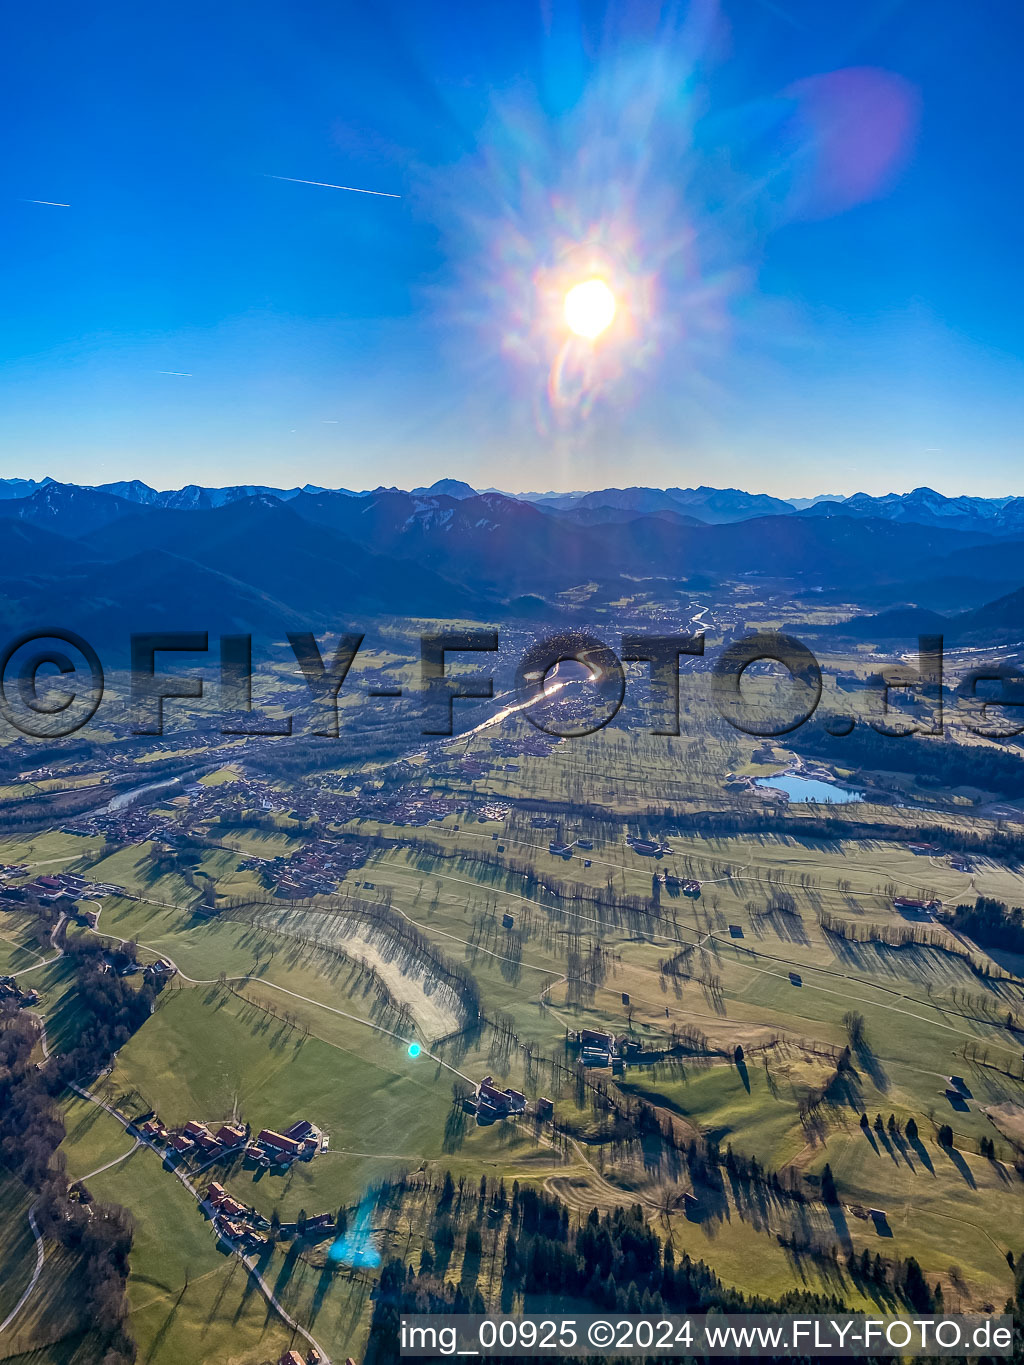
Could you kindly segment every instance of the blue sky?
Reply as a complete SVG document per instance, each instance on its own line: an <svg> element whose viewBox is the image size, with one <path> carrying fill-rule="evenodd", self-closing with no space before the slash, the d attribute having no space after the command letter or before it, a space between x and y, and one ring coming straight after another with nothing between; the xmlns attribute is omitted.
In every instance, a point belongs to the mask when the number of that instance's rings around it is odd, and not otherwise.
<svg viewBox="0 0 1024 1365"><path fill-rule="evenodd" d="M1 207L0 473L95 482L136 476L163 488L188 482L414 486L446 475L516 490L632 484L732 484L780 494L902 490L925 482L946 492L1019 493L1024 412L1020 170L1024 131L1015 91L1024 20L1015 5L994 0L983 11L947 0L822 5L816 0L729 0L713 3L361 4L75 5L59 2L10 12L2 61L6 169ZM566 285L595 272L614 280L621 307L614 327L591 352L566 337L557 306ZM374 189L393 199L293 183L276 175Z"/></svg>

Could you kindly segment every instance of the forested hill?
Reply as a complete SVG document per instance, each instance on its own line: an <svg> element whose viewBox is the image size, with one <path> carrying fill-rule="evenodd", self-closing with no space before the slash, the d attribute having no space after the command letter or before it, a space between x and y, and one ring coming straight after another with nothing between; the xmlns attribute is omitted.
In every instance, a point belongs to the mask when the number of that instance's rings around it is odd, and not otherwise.
<svg viewBox="0 0 1024 1365"><path fill-rule="evenodd" d="M926 784L947 789L968 785L1008 798L1016 798L1024 788L1024 761L1018 749L956 743L949 735L884 735L862 723L845 736L830 735L818 722L802 726L790 739L791 747L799 753L823 759L832 764L851 769L892 771L912 775Z"/></svg>
<svg viewBox="0 0 1024 1365"><path fill-rule="evenodd" d="M446 1177L433 1210L432 1239L438 1255L425 1248L417 1271L397 1257L384 1265L364 1365L391 1365L399 1359L399 1325L403 1314L511 1312L510 1305L520 1299L528 1313L531 1297L566 1306L559 1311L624 1313L773 1312L829 1313L844 1309L840 1298L795 1290L776 1300L751 1297L726 1286L703 1261L694 1261L684 1252L677 1258L670 1244L663 1244L640 1203L601 1214L595 1207L581 1224L557 1196L514 1184L508 1209L499 1302L488 1302L478 1283L467 1280L465 1268L480 1252L479 1216L485 1203L484 1182L480 1201L456 1202L450 1175ZM941 1311L941 1298L927 1285L917 1261L887 1262L865 1251L850 1267L852 1278L919 1312ZM444 1273L456 1245L464 1251L463 1279L455 1286ZM490 1213L503 1213L504 1185L490 1193ZM573 1358L564 1357L562 1365L574 1365Z"/></svg>

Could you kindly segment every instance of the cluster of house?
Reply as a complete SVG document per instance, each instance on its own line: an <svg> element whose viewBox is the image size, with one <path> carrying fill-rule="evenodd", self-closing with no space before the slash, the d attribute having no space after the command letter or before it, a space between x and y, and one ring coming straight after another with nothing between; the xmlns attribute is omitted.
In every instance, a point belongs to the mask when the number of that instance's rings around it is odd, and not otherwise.
<svg viewBox="0 0 1024 1365"><path fill-rule="evenodd" d="M29 782L51 778L64 775L64 770L57 770L49 766L43 766L30 770L24 771L18 774L19 780Z"/></svg>
<svg viewBox="0 0 1024 1365"><path fill-rule="evenodd" d="M359 813L363 815L372 815L386 823L399 826L422 827L433 821L442 821L462 806L452 798L441 796L417 783L387 796L365 798L360 802Z"/></svg>
<svg viewBox="0 0 1024 1365"><path fill-rule="evenodd" d="M307 1120L299 1120L283 1132L263 1128L254 1141L247 1145L245 1151L246 1160L263 1167L272 1165L285 1166L297 1159L310 1160L328 1144L319 1128Z"/></svg>
<svg viewBox="0 0 1024 1365"><path fill-rule="evenodd" d="M250 1207L228 1195L223 1186L217 1182L212 1182L207 1188L203 1201L210 1211L217 1230L236 1244L248 1250L267 1245L266 1231L271 1227L270 1221Z"/></svg>
<svg viewBox="0 0 1024 1365"><path fill-rule="evenodd" d="M40 997L38 991L31 989L24 991L18 986L16 979L12 976L0 976L0 1001L21 1008L31 1007L38 1003Z"/></svg>
<svg viewBox="0 0 1024 1365"><path fill-rule="evenodd" d="M143 967L135 958L131 958L120 952L112 952L104 956L99 968L101 973L113 972L121 976L127 976L142 972L147 980L154 982L166 982L177 974L177 968L168 958L161 957ZM96 912L87 912L85 918L94 925L96 921Z"/></svg>
<svg viewBox="0 0 1024 1365"><path fill-rule="evenodd" d="M240 863L239 868L259 871L280 898L295 899L334 893L338 884L352 868L364 863L368 854L368 846L350 841L333 840L326 837L317 837L307 843L297 852L268 859L252 856Z"/></svg>
<svg viewBox="0 0 1024 1365"><path fill-rule="evenodd" d="M177 974L177 968L170 960L164 957L160 957L153 962L147 964L144 969L144 976L155 981L167 981Z"/></svg>
<svg viewBox="0 0 1024 1365"><path fill-rule="evenodd" d="M27 868L19 865L0 866L0 877L5 882L0 888L0 897L8 901L21 902L31 899L45 905L51 905L124 893L124 887L113 884L94 882L72 872L39 875L32 880L15 885L9 883L8 878L25 875Z"/></svg>
<svg viewBox="0 0 1024 1365"><path fill-rule="evenodd" d="M549 846L549 854L560 857L567 861L572 858L574 847L583 851L590 851L594 848L593 840L585 837L578 837L570 842L560 837L550 839ZM587 867L591 866L591 860L587 859L583 864Z"/></svg>
<svg viewBox="0 0 1024 1365"><path fill-rule="evenodd" d="M927 842L913 842L908 844L909 851L918 856L939 857L942 852L938 846ZM974 870L974 866L968 855L955 853L949 856L949 865L954 870L970 873Z"/></svg>
<svg viewBox="0 0 1024 1365"><path fill-rule="evenodd" d="M179 1155L195 1152L208 1156L217 1153L227 1154L238 1149L246 1143L248 1132L245 1126L235 1123L224 1124L215 1133L206 1125L192 1119L177 1131L170 1131L155 1114L137 1125L138 1133L154 1142L165 1143L169 1150Z"/></svg>
<svg viewBox="0 0 1024 1365"><path fill-rule="evenodd" d="M83 760L78 762L66 763L59 766L45 765L19 772L16 779L20 782L31 783L50 780L66 781L72 777L84 775L94 775L97 779L96 785L109 780L104 773L105 764L101 764L94 760Z"/></svg>
<svg viewBox="0 0 1024 1365"><path fill-rule="evenodd" d="M201 819L212 819L225 815L241 814L244 810L256 810L266 813L286 814L297 821L318 820L325 822L344 822L357 813L357 806L353 798L345 798L321 788L314 792L301 789L281 790L260 779L242 775L237 778L215 784L196 783L186 788L191 816Z"/></svg>
<svg viewBox="0 0 1024 1365"><path fill-rule="evenodd" d="M154 1114L137 1125L138 1132L154 1142L163 1143L178 1156L194 1153L207 1157L218 1155L230 1156L242 1151L247 1162L265 1169L271 1166L287 1166L297 1159L310 1160L327 1147L328 1140L317 1126L307 1120L299 1120L283 1132L263 1128L253 1139L248 1125L232 1122L222 1124L215 1132L209 1126L197 1120L190 1120L180 1130L171 1131Z"/></svg>
<svg viewBox="0 0 1024 1365"><path fill-rule="evenodd" d="M85 836L102 836L109 842L124 845L140 843L162 836L172 819L171 815L156 807L130 804L111 811L105 811L76 817L61 827L63 832Z"/></svg>
<svg viewBox="0 0 1024 1365"><path fill-rule="evenodd" d="M241 776L230 781L212 784L197 781L188 783L181 794L187 796L190 819L212 820L222 816L241 815L247 810L290 814L296 819L348 820L356 811L352 801L327 793L283 792L258 779ZM115 810L99 812L77 818L63 827L66 832L90 835L100 834L120 844L132 844L155 838L167 839L167 827L174 817L158 806L128 805Z"/></svg>
<svg viewBox="0 0 1024 1365"><path fill-rule="evenodd" d="M375 818L385 823L397 826L423 827L433 822L441 822L451 815L463 813L467 809L465 799L442 795L422 784L423 773L419 771L415 781L397 791L386 794L363 792L351 814ZM512 808L510 802L490 797L471 809L471 814L481 821L502 821L508 818ZM473 771L461 764L452 770L453 775L470 776L483 776L484 769L478 765L479 771Z"/></svg>
<svg viewBox="0 0 1024 1365"><path fill-rule="evenodd" d="M501 737L490 741L490 748L501 756L509 758L524 756L547 757L559 741L556 737L540 733L513 738Z"/></svg>
<svg viewBox="0 0 1024 1365"><path fill-rule="evenodd" d="M218 1232L247 1251L267 1244L269 1239L266 1234L273 1224L255 1209L230 1195L219 1182L214 1181L208 1185L201 1201L210 1214ZM310 1218L305 1218L302 1223L280 1223L278 1230L282 1239L289 1240L300 1234L313 1239L332 1234L337 1225L335 1213L323 1213Z"/></svg>
<svg viewBox="0 0 1024 1365"><path fill-rule="evenodd" d="M496 766L492 761L477 755L466 755L454 766L453 775L471 779L483 777Z"/></svg>
<svg viewBox="0 0 1024 1365"><path fill-rule="evenodd" d="M507 820L511 814L512 807L510 802L494 799L490 799L475 809L478 822L498 821L503 822Z"/></svg>

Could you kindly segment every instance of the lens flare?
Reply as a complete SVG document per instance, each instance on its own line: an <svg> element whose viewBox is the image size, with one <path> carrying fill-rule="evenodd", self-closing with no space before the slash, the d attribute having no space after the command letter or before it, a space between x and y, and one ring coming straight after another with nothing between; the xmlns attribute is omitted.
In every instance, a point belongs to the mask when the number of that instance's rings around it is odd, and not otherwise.
<svg viewBox="0 0 1024 1365"><path fill-rule="evenodd" d="M477 424L481 443L491 440L498 414L507 451L538 437L557 460L560 478L596 477L594 461L621 461L627 431L640 443L676 445L680 428L712 430L756 365L788 365L793 346L808 347L803 301L761 287L762 265L771 236L789 224L835 214L885 192L912 150L918 97L902 78L868 68L822 73L720 108L714 68L730 45L720 0L676 6L626 6L605 40L581 24L552 24L543 41L545 78L534 90L521 80L463 108L474 151L436 166L428 191L449 272L433 276L428 299L447 315L440 336L468 396L458 422Z"/></svg>
<svg viewBox="0 0 1024 1365"><path fill-rule="evenodd" d="M421 1047L419 1043L415 1042L409 1044L408 1049L408 1055L411 1059L415 1059L421 1054Z"/></svg>
<svg viewBox="0 0 1024 1365"><path fill-rule="evenodd" d="M575 334L589 340L594 340L608 329L614 319L616 311L616 298L603 279L595 278L577 284L567 291L564 304L564 314L566 323Z"/></svg>
<svg viewBox="0 0 1024 1365"><path fill-rule="evenodd" d="M372 1218L375 1207L375 1200L371 1192L367 1192L360 1201L351 1223L345 1232L337 1237L327 1252L327 1259L330 1264L372 1269L381 1266L382 1258L378 1245L378 1237L372 1226Z"/></svg>

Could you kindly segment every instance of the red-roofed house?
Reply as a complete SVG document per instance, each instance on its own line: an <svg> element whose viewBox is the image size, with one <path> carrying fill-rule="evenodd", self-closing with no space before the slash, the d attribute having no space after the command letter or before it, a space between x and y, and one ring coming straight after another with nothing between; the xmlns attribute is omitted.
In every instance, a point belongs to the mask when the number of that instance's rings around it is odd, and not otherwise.
<svg viewBox="0 0 1024 1365"><path fill-rule="evenodd" d="M265 1129L258 1134L257 1143L264 1148L269 1148L281 1154L292 1156L297 1155L301 1146L299 1142L280 1133Z"/></svg>
<svg viewBox="0 0 1024 1365"><path fill-rule="evenodd" d="M491 1077L487 1076L480 1082L477 1093L478 1102L486 1107L490 1107L501 1113L507 1113L510 1108L510 1097L504 1092L493 1085Z"/></svg>

